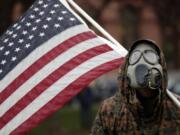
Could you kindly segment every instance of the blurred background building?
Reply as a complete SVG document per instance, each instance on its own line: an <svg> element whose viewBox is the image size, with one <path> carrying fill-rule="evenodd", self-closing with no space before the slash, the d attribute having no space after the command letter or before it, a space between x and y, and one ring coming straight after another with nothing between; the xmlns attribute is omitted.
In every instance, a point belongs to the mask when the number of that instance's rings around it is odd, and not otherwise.
<svg viewBox="0 0 180 135"><path fill-rule="evenodd" d="M180 1L178 0L113 0L75 0L80 6L102 26L116 39L127 49L129 49L132 43L139 39L146 38L154 40L161 48L164 52L166 58L169 74L169 89L176 92L178 94L180 94L180 15L179 17L180 9L179 7ZM86 88L88 92L82 93L68 105L46 121L36 129L35 129L29 134L58 135L81 135L85 135L89 133L91 125L98 107L100 101L112 95L116 92L118 88L117 75L118 69L110 72L108 74L104 75L93 82L92 82L88 88ZM0 0L0 35L26 11L30 7L34 0ZM100 35L102 35L96 29L91 26L90 27ZM92 98L85 98L90 96ZM87 99L89 101L83 101Z"/></svg>

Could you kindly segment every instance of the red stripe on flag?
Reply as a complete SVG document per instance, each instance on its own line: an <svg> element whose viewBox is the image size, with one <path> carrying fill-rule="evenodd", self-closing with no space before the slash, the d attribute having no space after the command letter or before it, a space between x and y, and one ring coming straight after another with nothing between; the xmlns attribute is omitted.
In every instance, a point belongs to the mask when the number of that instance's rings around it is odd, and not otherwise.
<svg viewBox="0 0 180 135"><path fill-rule="evenodd" d="M101 75L114 69L117 68L123 63L124 59L125 58L121 58L108 62L95 68L87 73L83 75L72 83L61 92L48 103L44 106L41 109L28 119L21 125L12 132L11 135L22 135L26 133L35 127L47 117L49 116L61 108L69 101L75 96L86 86L94 79Z"/></svg>
<svg viewBox="0 0 180 135"><path fill-rule="evenodd" d="M65 41L50 51L45 55L43 56L33 64L19 76L6 88L4 89L0 95L0 104L1 104L18 88L32 76L48 63L64 52L68 50L68 49L81 42L85 41L89 39L94 38L97 36L91 32L85 32L80 34L79 34Z"/></svg>
<svg viewBox="0 0 180 135"><path fill-rule="evenodd" d="M48 88L52 85L58 80L74 68L81 64L82 63L93 57L112 50L113 49L106 45L101 45L96 47L95 47L88 50L80 54L69 61L60 67L43 80L31 90L19 101L9 110L0 118L0 129L4 127L7 123L21 111L29 104L35 99Z"/></svg>

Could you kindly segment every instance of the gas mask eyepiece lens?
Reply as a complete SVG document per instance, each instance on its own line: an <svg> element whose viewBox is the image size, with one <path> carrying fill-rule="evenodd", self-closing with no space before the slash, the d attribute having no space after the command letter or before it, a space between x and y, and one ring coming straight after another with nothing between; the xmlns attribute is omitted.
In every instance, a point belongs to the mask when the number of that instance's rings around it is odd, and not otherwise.
<svg viewBox="0 0 180 135"><path fill-rule="evenodd" d="M150 64L153 65L157 63L158 63L159 58L157 54L152 50L146 50L143 52L142 52L138 50L137 50L133 52L132 53L129 59L129 64L132 65L136 64L140 59L143 54L143 56L145 61Z"/></svg>
<svg viewBox="0 0 180 135"><path fill-rule="evenodd" d="M159 59L158 55L153 51L151 50L145 50L143 53L143 55L147 63L148 62L150 64L154 64L158 63Z"/></svg>
<svg viewBox="0 0 180 135"><path fill-rule="evenodd" d="M139 51L134 51L131 55L129 59L129 64L132 65L136 64L139 60L141 56L141 52Z"/></svg>

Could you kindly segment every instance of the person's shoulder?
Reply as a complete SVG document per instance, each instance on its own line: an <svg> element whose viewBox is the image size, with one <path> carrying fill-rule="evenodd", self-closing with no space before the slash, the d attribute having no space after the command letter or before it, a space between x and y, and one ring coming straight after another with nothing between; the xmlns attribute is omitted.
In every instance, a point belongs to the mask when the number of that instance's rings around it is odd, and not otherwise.
<svg viewBox="0 0 180 135"><path fill-rule="evenodd" d="M100 112L103 113L109 113L113 112L114 108L115 108L116 104L115 96L113 96L103 101L103 103L102 103Z"/></svg>

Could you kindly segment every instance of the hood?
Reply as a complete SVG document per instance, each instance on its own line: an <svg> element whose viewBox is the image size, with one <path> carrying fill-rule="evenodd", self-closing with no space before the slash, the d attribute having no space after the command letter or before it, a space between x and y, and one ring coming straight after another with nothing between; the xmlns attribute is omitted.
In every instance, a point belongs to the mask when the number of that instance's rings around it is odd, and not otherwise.
<svg viewBox="0 0 180 135"><path fill-rule="evenodd" d="M163 82L161 87L161 91L162 95L160 96L164 97L166 92L167 86L167 70L164 56L161 50L153 41L147 40L138 40L138 41L134 43L130 49L128 54L125 59L124 64L121 66L119 76L119 82L120 92L122 97L120 98L122 98L128 103L132 103L131 98L132 100L135 95L134 91L130 88L128 87L127 72L129 58L131 53L137 45L141 44L142 43L146 43L153 47L158 53L159 55L160 53L160 64L162 65L163 71Z"/></svg>

